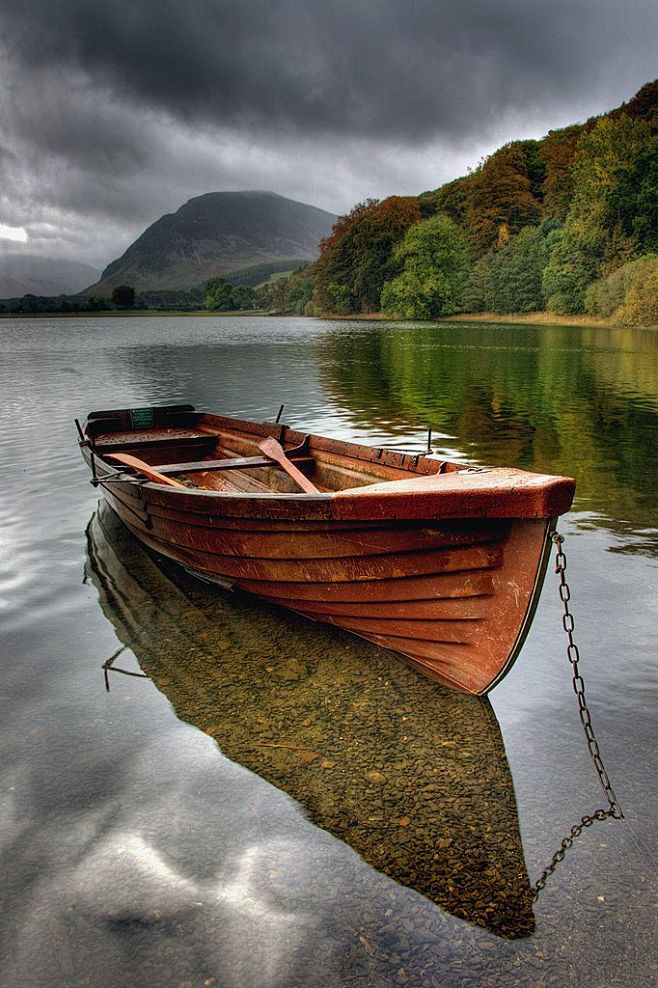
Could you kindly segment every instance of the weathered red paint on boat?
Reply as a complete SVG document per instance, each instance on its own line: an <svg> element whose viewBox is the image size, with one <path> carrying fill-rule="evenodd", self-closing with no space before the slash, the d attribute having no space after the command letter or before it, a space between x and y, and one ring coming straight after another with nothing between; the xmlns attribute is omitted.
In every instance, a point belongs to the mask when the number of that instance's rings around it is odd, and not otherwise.
<svg viewBox="0 0 658 988"><path fill-rule="evenodd" d="M129 409L89 414L82 449L115 512L144 543L211 581L240 588L319 620L339 626L394 650L432 677L469 693L484 693L503 677L520 649L544 575L550 531L556 517L570 508L574 490L573 480L510 469L470 470L459 464L298 433L279 425L249 422L197 412L189 405L141 411L152 423L132 430ZM299 493L294 476L263 460L259 444L267 435L276 438L296 459L298 469L310 474L319 493ZM112 461L117 453L143 461L143 474ZM261 458L229 471L226 460L257 457ZM180 476L177 486L164 485L173 472Z"/></svg>

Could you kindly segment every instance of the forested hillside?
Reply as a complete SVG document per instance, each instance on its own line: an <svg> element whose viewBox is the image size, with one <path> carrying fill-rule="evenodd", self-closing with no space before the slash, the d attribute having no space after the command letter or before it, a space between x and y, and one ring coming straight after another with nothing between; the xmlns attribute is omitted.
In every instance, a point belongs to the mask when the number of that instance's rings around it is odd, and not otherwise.
<svg viewBox="0 0 658 988"><path fill-rule="evenodd" d="M462 312L521 313L540 310L566 315L586 312L630 325L658 323L658 80L644 86L632 100L608 114L549 133L543 140L520 140L503 146L464 177L417 196L364 201L335 223L332 233L320 243L320 259L286 279L280 279L263 289L263 304L276 311L315 314L353 314L380 311L392 316L426 319Z"/></svg>

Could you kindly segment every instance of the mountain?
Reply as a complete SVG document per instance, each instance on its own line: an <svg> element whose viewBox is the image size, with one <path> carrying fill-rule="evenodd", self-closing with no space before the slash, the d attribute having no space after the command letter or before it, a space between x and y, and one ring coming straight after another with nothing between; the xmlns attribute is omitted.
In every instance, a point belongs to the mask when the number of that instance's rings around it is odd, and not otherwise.
<svg viewBox="0 0 658 988"><path fill-rule="evenodd" d="M68 260L51 259L47 257L18 253L0 253L0 298L21 297L26 294L41 296L57 296L61 294L74 294L80 291L100 274L98 270L86 264Z"/></svg>
<svg viewBox="0 0 658 988"><path fill-rule="evenodd" d="M317 256L319 241L329 233L336 217L326 211L268 192L215 192L191 199L172 214L166 214L145 230L120 258L108 265L98 282L86 289L88 294L106 294L117 284L129 284L140 290L188 288L215 276L271 262L294 260L292 267Z"/></svg>

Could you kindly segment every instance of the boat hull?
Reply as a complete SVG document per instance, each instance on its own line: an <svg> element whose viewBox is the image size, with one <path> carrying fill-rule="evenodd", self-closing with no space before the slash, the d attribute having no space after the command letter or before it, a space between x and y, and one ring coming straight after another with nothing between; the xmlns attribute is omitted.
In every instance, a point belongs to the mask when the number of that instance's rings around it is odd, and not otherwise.
<svg viewBox="0 0 658 988"><path fill-rule="evenodd" d="M367 484L337 491L318 490L318 494L232 490L222 475L206 471L205 488L169 487L117 472L113 465L82 447L112 509L144 544L210 582L251 593L316 620L340 627L397 653L427 675L464 692L483 695L496 685L510 668L521 648L541 588L555 519L571 502L574 483L564 478L545 477L514 470L471 472L460 469L438 476L439 463L426 458L384 455L371 449L310 436L309 452L318 459L318 476L328 463L348 476L359 464L374 474ZM243 456L257 452L257 439L277 428L203 415L202 428L213 431L222 455ZM166 452L154 450L149 463L190 460L184 449L171 446ZM305 437L289 431L288 442L293 446Z"/></svg>
<svg viewBox="0 0 658 988"><path fill-rule="evenodd" d="M341 627L400 654L428 676L469 693L484 694L507 672L521 647L543 576L550 519L525 519L369 525L304 525L302 520L296 528L272 521L270 527L224 527L229 519L216 512L181 522L163 509L141 514L114 490L104 494L122 521L146 546L178 562L203 579L257 595L313 619Z"/></svg>

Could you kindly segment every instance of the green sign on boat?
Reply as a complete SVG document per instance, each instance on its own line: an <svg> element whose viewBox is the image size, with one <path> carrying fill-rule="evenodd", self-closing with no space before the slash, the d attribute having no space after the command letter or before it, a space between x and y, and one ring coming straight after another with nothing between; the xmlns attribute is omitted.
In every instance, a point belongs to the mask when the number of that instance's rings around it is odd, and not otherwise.
<svg viewBox="0 0 658 988"><path fill-rule="evenodd" d="M130 409L130 419L132 428L149 428L154 426L154 410L150 407L144 407L142 408L138 408Z"/></svg>

